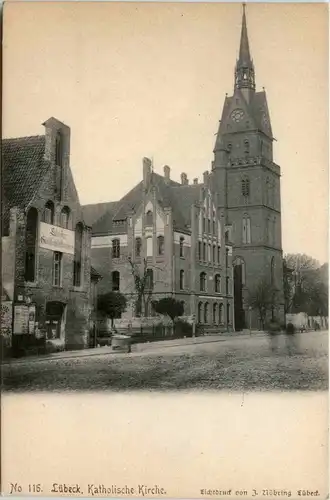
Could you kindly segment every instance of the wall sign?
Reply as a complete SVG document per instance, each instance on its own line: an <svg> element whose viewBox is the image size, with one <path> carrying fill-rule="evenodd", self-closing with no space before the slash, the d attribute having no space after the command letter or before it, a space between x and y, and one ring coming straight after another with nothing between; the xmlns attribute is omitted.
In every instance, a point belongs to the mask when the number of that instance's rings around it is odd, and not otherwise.
<svg viewBox="0 0 330 500"><path fill-rule="evenodd" d="M73 231L56 226L55 226L42 222L40 223L39 240L39 246L46 249L65 253L74 255L75 234Z"/></svg>
<svg viewBox="0 0 330 500"><path fill-rule="evenodd" d="M26 334L28 333L29 311L29 307L26 305L15 305L14 308L14 326L13 333L16 334Z"/></svg>

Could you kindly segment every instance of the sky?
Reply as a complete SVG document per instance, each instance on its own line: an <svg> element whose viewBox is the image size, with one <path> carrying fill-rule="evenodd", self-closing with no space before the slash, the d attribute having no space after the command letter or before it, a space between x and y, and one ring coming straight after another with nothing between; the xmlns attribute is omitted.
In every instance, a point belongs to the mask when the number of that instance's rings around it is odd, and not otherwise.
<svg viewBox="0 0 330 500"><path fill-rule="evenodd" d="M52 115L71 127L71 167L82 204L118 200L142 178L142 157L153 158L155 172L162 173L164 164L171 166L171 177L179 182L181 172L186 172L190 181L197 176L201 181L204 170L210 169L215 138L225 96L233 91L235 62L238 54L241 24L242 6L236 3L148 3L8 2L4 6L3 85L3 137L14 137L44 133L43 122ZM328 260L328 9L326 4L296 4L248 3L246 10L250 48L255 66L257 91L265 87L275 139L274 160L281 168L282 239L284 253L305 253L323 262Z"/></svg>

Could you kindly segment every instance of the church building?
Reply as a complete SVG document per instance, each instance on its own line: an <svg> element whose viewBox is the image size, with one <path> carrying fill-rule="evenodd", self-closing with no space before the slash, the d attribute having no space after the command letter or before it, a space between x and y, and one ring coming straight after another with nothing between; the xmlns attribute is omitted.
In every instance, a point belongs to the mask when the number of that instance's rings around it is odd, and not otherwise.
<svg viewBox="0 0 330 500"><path fill-rule="evenodd" d="M282 267L280 168L273 160L273 136L265 91L256 91L255 72L249 46L245 9L243 5L243 13L239 54L236 64L233 96L226 95L214 149L214 158L210 172L204 172L202 184L196 179L190 185L185 173L181 173L181 185L170 178L170 167L164 166L164 176L154 172L149 159L143 158L143 180L119 201L83 207L85 218L92 227L92 261L96 269L102 270L103 279L101 285L104 291L118 290L132 298L126 315L134 316L134 281L128 258L140 264L146 257L150 276L149 286L154 299L170 295L184 302L185 315L195 315L197 323L217 325L229 330L260 327L258 312L248 307L249 293L262 287L271 289L273 294L272 316L284 322Z"/></svg>

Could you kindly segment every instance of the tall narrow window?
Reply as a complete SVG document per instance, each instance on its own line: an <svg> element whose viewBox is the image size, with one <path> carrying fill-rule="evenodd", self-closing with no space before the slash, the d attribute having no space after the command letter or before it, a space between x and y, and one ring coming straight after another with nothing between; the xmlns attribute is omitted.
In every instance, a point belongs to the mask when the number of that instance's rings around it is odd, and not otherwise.
<svg viewBox="0 0 330 500"><path fill-rule="evenodd" d="M152 211L149 210L146 214L146 226L150 227L151 226L153 225L153 215Z"/></svg>
<svg viewBox="0 0 330 500"><path fill-rule="evenodd" d="M153 270L151 269L147 269L146 274L146 284L145 286L146 290L152 290L153 288L154 283L153 282Z"/></svg>
<svg viewBox="0 0 330 500"><path fill-rule="evenodd" d="M164 237L162 236L158 236L157 239L158 255L160 256L164 255Z"/></svg>
<svg viewBox="0 0 330 500"><path fill-rule="evenodd" d="M115 291L119 291L120 289L120 273L117 271L113 271L112 274L112 290Z"/></svg>
<svg viewBox="0 0 330 500"><path fill-rule="evenodd" d="M61 227L68 229L69 221L70 211L68 207L63 207L62 211L61 212Z"/></svg>
<svg viewBox="0 0 330 500"><path fill-rule="evenodd" d="M242 195L245 197L249 197L250 195L250 182L249 178L246 177L242 179L241 183L241 187Z"/></svg>
<svg viewBox="0 0 330 500"><path fill-rule="evenodd" d="M137 237L135 240L135 253L136 257L141 257L142 241L140 237Z"/></svg>
<svg viewBox="0 0 330 500"><path fill-rule="evenodd" d="M112 240L112 258L119 258L120 256L120 240L117 238L116 238Z"/></svg>
<svg viewBox="0 0 330 500"><path fill-rule="evenodd" d="M226 248L226 255L225 264L226 268L228 268L229 260L229 250L230 249Z"/></svg>
<svg viewBox="0 0 330 500"><path fill-rule="evenodd" d="M229 295L229 277L226 277L226 295Z"/></svg>
<svg viewBox="0 0 330 500"><path fill-rule="evenodd" d="M73 285L77 287L81 287L82 264L82 245L83 231L83 227L81 223L77 223L75 231L75 239L74 262L74 266Z"/></svg>
<svg viewBox="0 0 330 500"><path fill-rule="evenodd" d="M206 231L206 219L207 218L203 217L203 233L207 232Z"/></svg>
<svg viewBox="0 0 330 500"><path fill-rule="evenodd" d="M227 303L227 323L228 325L231 324L231 310L230 305L231 304Z"/></svg>
<svg viewBox="0 0 330 500"><path fill-rule="evenodd" d="M221 283L220 279L221 279L219 274L217 274L216 273L214 282L215 286L215 291L216 293L220 293L221 289L220 287Z"/></svg>
<svg viewBox="0 0 330 500"><path fill-rule="evenodd" d="M216 233L216 222L214 218L212 223L213 225L213 235L217 234Z"/></svg>
<svg viewBox="0 0 330 500"><path fill-rule="evenodd" d="M217 320L217 305L215 302L213 305L213 323L216 324Z"/></svg>
<svg viewBox="0 0 330 500"><path fill-rule="evenodd" d="M184 288L184 270L180 270L180 290L183 290Z"/></svg>
<svg viewBox="0 0 330 500"><path fill-rule="evenodd" d="M204 308L204 323L207 324L209 320L209 304L207 303L205 303Z"/></svg>
<svg viewBox="0 0 330 500"><path fill-rule="evenodd" d="M61 286L62 276L62 254L63 253L55 251L53 255L53 285L58 287Z"/></svg>
<svg viewBox="0 0 330 500"><path fill-rule="evenodd" d="M217 248L217 261L219 265L221 261L221 248L219 245Z"/></svg>
<svg viewBox="0 0 330 500"><path fill-rule="evenodd" d="M62 167L63 163L63 141L61 133L58 131L56 135L55 155L55 161L56 165Z"/></svg>
<svg viewBox="0 0 330 500"><path fill-rule="evenodd" d="M203 271L201 274L200 272L200 291L206 291L206 275Z"/></svg>
<svg viewBox="0 0 330 500"><path fill-rule="evenodd" d="M266 179L266 180L265 199L266 197L265 202L266 206L269 206L270 192L270 182L268 176Z"/></svg>
<svg viewBox="0 0 330 500"><path fill-rule="evenodd" d="M205 262L207 258L206 253L206 244L204 241L203 246L203 259Z"/></svg>
<svg viewBox="0 0 330 500"><path fill-rule="evenodd" d="M216 261L216 245L213 245L212 260L214 264Z"/></svg>
<svg viewBox="0 0 330 500"><path fill-rule="evenodd" d="M219 323L222 324L223 322L223 304L221 304L223 303L219 304Z"/></svg>
<svg viewBox="0 0 330 500"><path fill-rule="evenodd" d="M45 205L42 218L43 222L50 224L53 224L54 222L54 204L52 201L48 201Z"/></svg>
<svg viewBox="0 0 330 500"><path fill-rule="evenodd" d="M251 243L251 225L250 218L246 216L245 215L242 221L242 240L244 244L248 244Z"/></svg>
<svg viewBox="0 0 330 500"><path fill-rule="evenodd" d="M208 219L208 233L211 233L211 221L212 220Z"/></svg>
<svg viewBox="0 0 330 500"><path fill-rule="evenodd" d="M208 247L208 262L211 262L211 244L209 244Z"/></svg>
<svg viewBox="0 0 330 500"><path fill-rule="evenodd" d="M271 259L270 274L270 278L271 286L274 286L275 282L275 259L273 256Z"/></svg>
<svg viewBox="0 0 330 500"><path fill-rule="evenodd" d="M32 207L28 210L27 218L25 240L25 246L26 250L25 257L25 280L29 282L34 282L36 278L36 249L37 237L38 217L38 213L36 209Z"/></svg>
<svg viewBox="0 0 330 500"><path fill-rule="evenodd" d="M202 323L202 304L200 301L198 304L198 309L197 320L198 324Z"/></svg>
<svg viewBox="0 0 330 500"><path fill-rule="evenodd" d="M180 257L184 257L184 238L182 237L180 237Z"/></svg>
<svg viewBox="0 0 330 500"><path fill-rule="evenodd" d="M198 244L198 259L201 260L202 260L202 242L199 241Z"/></svg>

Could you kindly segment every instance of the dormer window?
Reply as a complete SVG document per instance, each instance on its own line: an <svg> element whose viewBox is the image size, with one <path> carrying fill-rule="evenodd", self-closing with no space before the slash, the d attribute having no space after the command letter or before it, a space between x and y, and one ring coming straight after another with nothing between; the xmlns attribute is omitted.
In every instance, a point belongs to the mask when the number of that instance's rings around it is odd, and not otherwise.
<svg viewBox="0 0 330 500"><path fill-rule="evenodd" d="M63 141L62 136L60 131L58 131L56 135L55 150L55 162L57 166L62 166L63 164Z"/></svg>

